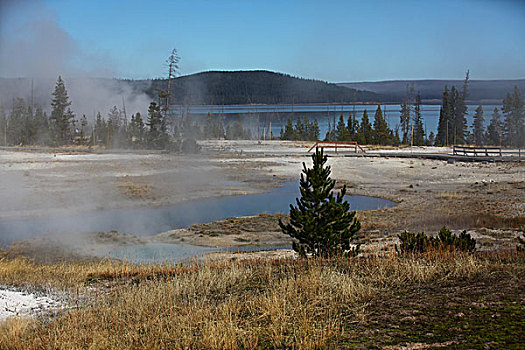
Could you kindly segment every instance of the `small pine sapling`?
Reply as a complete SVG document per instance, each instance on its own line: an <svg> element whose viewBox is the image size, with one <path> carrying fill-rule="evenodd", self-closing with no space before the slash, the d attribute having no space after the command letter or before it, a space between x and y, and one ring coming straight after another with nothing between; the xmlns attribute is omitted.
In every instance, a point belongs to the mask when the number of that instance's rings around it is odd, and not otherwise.
<svg viewBox="0 0 525 350"><path fill-rule="evenodd" d="M279 219L279 224L283 232L294 238L293 249L303 257L310 255L316 257L353 256L358 255L359 245L353 247L351 243L360 228L360 224L356 217L356 211L350 211L350 204L344 198L346 191L346 185L336 196L333 192L335 181L330 178L331 171L330 166L326 166L327 158L317 147L315 152L312 156L313 167L308 169L304 163L300 181L300 189L301 197L296 200L297 206L290 205L290 222L285 224Z"/></svg>

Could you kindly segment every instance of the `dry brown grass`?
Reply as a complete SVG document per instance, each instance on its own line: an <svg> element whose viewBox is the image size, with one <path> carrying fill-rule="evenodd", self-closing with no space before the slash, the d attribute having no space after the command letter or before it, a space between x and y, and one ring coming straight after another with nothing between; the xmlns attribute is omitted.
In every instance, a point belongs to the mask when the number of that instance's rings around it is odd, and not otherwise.
<svg viewBox="0 0 525 350"><path fill-rule="evenodd" d="M78 288L92 301L79 308L70 309L56 318L30 321L11 320L0 327L0 349L189 349L289 348L308 349L337 346L337 342L348 323L366 317L366 306L369 301L397 286L408 284L468 277L501 266L523 263L523 258L515 255L502 257L441 253L423 256L404 258L391 254L385 257L345 260L262 260L214 262L203 265L178 266L156 265L140 266L106 261L99 263L46 265L36 265L25 259L0 260L0 283L56 286L60 288Z"/></svg>
<svg viewBox="0 0 525 350"><path fill-rule="evenodd" d="M150 184L140 183L136 182L128 176L123 177L118 184L118 188L121 193L131 199L147 199L152 197L152 188Z"/></svg>
<svg viewBox="0 0 525 350"><path fill-rule="evenodd" d="M463 193L459 193L458 191L447 191L439 193L436 196L436 198L440 199L451 200L461 200L469 198L469 196Z"/></svg>

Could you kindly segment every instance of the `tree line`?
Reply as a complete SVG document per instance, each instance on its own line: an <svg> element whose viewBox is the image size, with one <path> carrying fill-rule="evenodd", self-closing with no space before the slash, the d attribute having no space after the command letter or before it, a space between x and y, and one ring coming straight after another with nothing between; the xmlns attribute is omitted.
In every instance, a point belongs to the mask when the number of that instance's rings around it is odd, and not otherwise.
<svg viewBox="0 0 525 350"><path fill-rule="evenodd" d="M400 107L400 115L399 124L393 129L389 127L379 105L376 110L373 123L370 122L367 110L364 110L360 122L357 118L355 112L351 112L346 120L341 114L335 127L327 132L324 139L330 141L355 141L361 144L392 145L398 145L402 144L420 146L427 145L446 146L455 144L488 145L496 145L510 147L525 147L525 104L518 86L515 86L513 92L508 92L500 109L494 108L489 124L485 128L485 123L483 107L479 105L474 112L472 125L468 125L466 116L468 109L466 103L468 95L469 73L467 72L462 89L444 87L442 102L440 109L437 136L432 131L427 134L425 130L421 110L421 95L419 91L415 94L414 89L407 85L406 96ZM281 139L288 140L317 140L319 136L317 120L311 122L306 119L298 118L294 127L291 119L288 119L285 129L281 131Z"/></svg>
<svg viewBox="0 0 525 350"><path fill-rule="evenodd" d="M102 146L108 148L136 148L151 149L188 150L195 147L195 139L213 138L222 139L252 139L251 130L243 128L241 117L225 128L223 121L209 115L202 127L188 116L184 118L172 118L169 113L164 113L160 105L155 102L150 103L147 114L145 118L138 112L132 115L129 121L124 111L114 106L104 118L99 111L94 121L89 122L84 114L79 119L71 109L71 103L63 78L59 76L52 94L51 111L49 115L40 107L34 108L22 98L14 99L11 111L6 112L4 105L0 105L0 145L9 146L39 145L56 146L71 145Z"/></svg>
<svg viewBox="0 0 525 350"><path fill-rule="evenodd" d="M481 104L477 107L473 116L472 130L470 132L466 118L467 110L466 101L468 94L469 73L468 70L462 89L458 90L454 85L450 89L446 85L442 97L442 102L440 110L438 129L436 140L436 144L443 146L455 144L494 145L513 147L521 147L525 146L525 112L524 103L519 86L515 86L513 92L509 92L504 99L501 110L503 118L497 106L493 111L489 125L485 128L484 112Z"/></svg>
<svg viewBox="0 0 525 350"><path fill-rule="evenodd" d="M49 116L41 107L34 108L21 98L14 99L11 111L7 114L4 107L0 105L0 144L5 146L12 145L43 145L56 146L77 144L103 146L107 148L133 148L182 150L189 147L182 142L187 139L251 139L255 136L249 128L244 128L241 117L226 126L223 119L208 115L202 124L192 121L190 116L173 117L161 104L150 102L147 117L135 112L129 121L125 113L114 105L105 118L98 112L94 121L89 122L84 114L80 119L73 112L64 81L59 76L51 100L52 111ZM421 96L407 86L406 98L401 105L399 123L394 129L390 129L379 104L371 123L366 109L359 121L355 112L351 112L346 119L341 114L338 121L324 136L325 141L355 141L361 144L394 145L404 144L445 146L454 144L499 145L513 147L525 147L525 114L524 101L518 86L505 97L502 108L493 110L490 122L486 128L483 106L478 106L473 117L472 125L467 125L467 120L468 72L462 89L445 86L440 110L437 136L432 132L426 134L421 113ZM321 138L318 121L299 117L293 122L290 117L281 132L280 140L317 140Z"/></svg>
<svg viewBox="0 0 525 350"><path fill-rule="evenodd" d="M367 110L364 110L360 122L355 112L351 112L346 120L343 114L341 114L336 125L325 134L324 140L329 141L355 141L360 144L391 145L398 145L401 143L398 131L389 127L379 104L375 113L373 122L370 121ZM310 123L306 117L304 121L298 117L295 126L289 118L285 128L281 133L281 139L286 140L319 140L319 129L317 119ZM416 106L417 123L418 127L414 141L414 145L423 145L429 143L425 136L420 111L420 106Z"/></svg>
<svg viewBox="0 0 525 350"><path fill-rule="evenodd" d="M525 104L518 86L515 86L514 91L505 97L501 111L496 107L493 109L490 121L485 129L485 122L483 106L479 105L476 109L473 117L472 130L466 137L467 143L482 146L489 145L496 146L519 147L525 147Z"/></svg>

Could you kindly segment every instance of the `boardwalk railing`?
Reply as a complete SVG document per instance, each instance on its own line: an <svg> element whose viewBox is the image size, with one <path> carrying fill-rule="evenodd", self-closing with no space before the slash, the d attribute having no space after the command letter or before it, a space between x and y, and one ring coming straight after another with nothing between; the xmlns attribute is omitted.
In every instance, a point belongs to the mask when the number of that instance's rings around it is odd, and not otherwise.
<svg viewBox="0 0 525 350"><path fill-rule="evenodd" d="M459 146L453 145L453 155L461 155L471 157L494 157L513 156L513 155L517 156L520 161L521 159L521 149L513 150L506 150L499 147L483 147L463 146Z"/></svg>
<svg viewBox="0 0 525 350"><path fill-rule="evenodd" d="M361 152L365 153L365 151L357 142L353 141L318 141L307 151L309 152L313 150L313 149L317 147L322 148L334 148L336 153L338 152L338 149L344 149L342 150L350 149L354 152L357 153L359 149Z"/></svg>
<svg viewBox="0 0 525 350"><path fill-rule="evenodd" d="M483 147L463 146L459 146L453 145L453 155L476 156L474 157L483 156L487 157L492 156L502 156L502 149L499 147Z"/></svg>

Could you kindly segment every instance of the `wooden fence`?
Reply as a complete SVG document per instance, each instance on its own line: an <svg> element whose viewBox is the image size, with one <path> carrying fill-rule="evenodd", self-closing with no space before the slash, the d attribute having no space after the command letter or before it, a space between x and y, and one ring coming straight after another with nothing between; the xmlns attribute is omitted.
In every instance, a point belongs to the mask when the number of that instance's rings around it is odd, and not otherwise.
<svg viewBox="0 0 525 350"><path fill-rule="evenodd" d="M351 149L354 153L358 153L358 149L359 150L364 153L366 152L357 142L353 141L318 141L307 151L309 152L313 150L313 149L317 147L322 148L334 148L336 153L340 150L344 150Z"/></svg>
<svg viewBox="0 0 525 350"><path fill-rule="evenodd" d="M453 145L453 155L461 155L471 157L497 157L512 156L516 155L520 161L521 159L521 149L513 150L506 150L499 147L483 147L463 146L459 146Z"/></svg>

